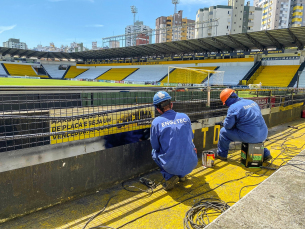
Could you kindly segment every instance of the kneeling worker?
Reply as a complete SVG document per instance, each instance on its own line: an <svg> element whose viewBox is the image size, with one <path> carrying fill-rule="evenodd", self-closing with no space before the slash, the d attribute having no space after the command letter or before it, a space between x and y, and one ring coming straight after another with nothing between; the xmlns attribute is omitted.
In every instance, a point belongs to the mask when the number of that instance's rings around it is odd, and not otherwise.
<svg viewBox="0 0 305 229"><path fill-rule="evenodd" d="M246 99L242 99L238 97L234 90L228 88L221 91L220 98L224 105L228 106L229 108L227 112L227 115L223 123L223 128L221 128L219 136L218 149L216 158L226 161L228 153L229 147L230 142L236 141L240 141L246 143L260 143L265 141L267 137L268 133L268 129L261 112L260 108L257 103L252 100ZM270 152L267 148L264 148L264 161L272 159Z"/></svg>
<svg viewBox="0 0 305 229"><path fill-rule="evenodd" d="M198 161L197 156L197 151L192 141L193 137L194 137L191 126L191 122L189 118L186 114L176 112L172 110L173 104L170 95L164 91L160 91L154 95L153 104L161 115L153 120L151 130L150 141L153 149L152 152L152 158L160 168L165 181L163 185L165 190L169 190L173 188L176 183L184 181L186 175L190 173L196 166Z"/></svg>

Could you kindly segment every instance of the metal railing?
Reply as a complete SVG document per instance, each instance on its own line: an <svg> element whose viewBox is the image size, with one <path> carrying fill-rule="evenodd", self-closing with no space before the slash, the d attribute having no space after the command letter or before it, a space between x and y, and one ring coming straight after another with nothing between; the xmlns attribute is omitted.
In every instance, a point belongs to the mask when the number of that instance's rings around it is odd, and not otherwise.
<svg viewBox="0 0 305 229"><path fill-rule="evenodd" d="M0 91L1 102L0 107L0 152L22 149L32 147L73 141L102 136L108 139L117 134L126 134L137 135L136 138L144 140L149 138L149 129L153 119L159 115L152 103L153 95L159 90L167 90L171 96L175 111L186 113L193 122L203 119L226 115L227 109L219 100L219 96L222 89L212 87L209 94L207 88L180 89L168 88L114 88L108 87L102 88L58 87L50 88L28 88L22 87L18 88L2 87ZM239 96L253 99L263 108L286 106L305 102L305 89L263 89L255 90L235 89Z"/></svg>

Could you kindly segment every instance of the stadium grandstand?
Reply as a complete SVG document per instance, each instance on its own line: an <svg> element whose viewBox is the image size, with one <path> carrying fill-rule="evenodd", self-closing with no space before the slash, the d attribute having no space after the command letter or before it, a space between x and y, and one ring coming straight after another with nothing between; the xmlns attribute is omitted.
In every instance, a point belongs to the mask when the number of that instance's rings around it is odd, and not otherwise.
<svg viewBox="0 0 305 229"><path fill-rule="evenodd" d="M229 35L214 37L147 45L72 53L42 52L4 48L0 48L1 59L0 76L27 76L56 79L67 79L93 81L126 81L130 82L164 84L170 79L169 83L192 84L201 84L206 81L205 76L198 77L194 80L190 79L186 81L179 78L181 74L175 73L176 69L172 69L168 78L168 70L171 65L181 68L213 69L224 72L223 85L254 84L262 83L263 86L271 86L282 87L295 86L298 80L299 86L303 85L304 74L298 74L304 69L301 65L304 60L303 48L304 44L304 27L293 28ZM38 64L23 63L27 61L20 61L12 63L5 56L24 58L34 58ZM211 75L211 84L213 81L213 75Z"/></svg>

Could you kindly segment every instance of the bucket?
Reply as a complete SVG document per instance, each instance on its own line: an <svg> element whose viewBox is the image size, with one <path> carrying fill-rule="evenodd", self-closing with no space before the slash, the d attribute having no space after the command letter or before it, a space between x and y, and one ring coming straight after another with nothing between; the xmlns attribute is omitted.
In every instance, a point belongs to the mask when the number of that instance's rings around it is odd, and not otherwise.
<svg viewBox="0 0 305 229"><path fill-rule="evenodd" d="M203 151L202 154L202 165L207 168L213 167L214 165L215 157L215 153L212 151Z"/></svg>

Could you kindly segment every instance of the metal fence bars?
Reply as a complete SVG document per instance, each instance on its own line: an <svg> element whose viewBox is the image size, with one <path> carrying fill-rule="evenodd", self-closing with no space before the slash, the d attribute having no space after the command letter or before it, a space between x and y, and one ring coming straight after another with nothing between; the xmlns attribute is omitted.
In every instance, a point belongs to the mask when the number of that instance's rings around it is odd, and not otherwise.
<svg viewBox="0 0 305 229"><path fill-rule="evenodd" d="M9 91L0 88L1 103L0 108L0 152L8 151L51 144L57 144L101 136L106 137L128 133L133 135L146 133L147 139L152 120L159 115L152 103L152 99L158 88L131 88L127 90L120 88L110 90L105 88L101 90L86 88L81 88L74 90L55 88L49 90L23 89ZM227 107L223 106L219 98L221 89L212 88L208 94L208 88L194 89L163 89L168 91L171 96L175 111L186 113L193 122L202 119L226 115ZM241 97L254 99L262 108L286 106L305 102L305 90L252 90L236 89L237 93Z"/></svg>

